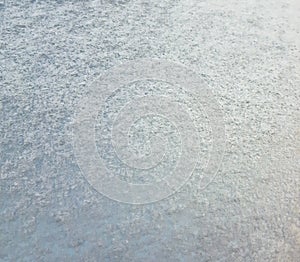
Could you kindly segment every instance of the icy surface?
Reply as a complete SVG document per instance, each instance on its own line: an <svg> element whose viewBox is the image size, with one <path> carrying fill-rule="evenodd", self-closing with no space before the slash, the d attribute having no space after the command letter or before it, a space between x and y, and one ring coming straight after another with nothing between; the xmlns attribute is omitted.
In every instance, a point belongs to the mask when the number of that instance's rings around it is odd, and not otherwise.
<svg viewBox="0 0 300 262"><path fill-rule="evenodd" d="M0 0L1 31L0 46L1 70L0 87L0 168L0 261L299 261L300 253L300 160L300 105L300 33L299 2L284 0L273 1L203 0L160 1L100 0ZM72 145L72 124L78 103L87 93L93 81L107 70L121 63L140 58L156 58L179 62L197 72L215 95L224 113L227 146L221 168L216 178L205 190L200 189L201 167L210 146L209 132L203 111L199 111L199 130L205 145L201 148L199 165L191 178L179 192L164 200L149 205L134 205L118 203L101 195L86 181L77 164ZM122 172L122 167L109 151L105 151L106 141L103 129L110 118L103 118L96 128L97 148L113 171L126 181L160 179L155 176ZM175 159L178 136L170 124L160 119L145 119L134 127L147 132L150 127L164 125L170 141L169 160ZM137 84L119 92L107 100L107 114L113 114L123 102L129 101L139 88ZM145 133L141 133L134 147L147 153L147 145L139 143ZM181 99L196 104L188 94L183 93ZM160 90L155 83L144 84L145 88Z"/></svg>

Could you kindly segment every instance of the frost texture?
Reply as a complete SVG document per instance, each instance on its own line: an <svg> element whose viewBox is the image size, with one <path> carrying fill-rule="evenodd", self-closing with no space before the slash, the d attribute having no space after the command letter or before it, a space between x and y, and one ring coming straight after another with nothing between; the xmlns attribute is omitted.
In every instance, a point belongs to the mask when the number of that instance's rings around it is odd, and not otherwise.
<svg viewBox="0 0 300 262"><path fill-rule="evenodd" d="M299 190L300 186L299 147L300 58L299 53L299 1L278 0L254 1L223 0L209 1L130 1L66 0L54 1L0 0L0 20L1 26L0 59L0 143L1 186L0 197L0 261L239 261L298 261L300 250ZM222 167L214 182L204 191L198 188L202 170L195 173L181 191L169 198L154 204L139 206L120 204L104 197L93 189L82 176L75 159L71 142L71 125L78 102L85 96L92 81L108 69L123 62L140 58L160 58L181 62L201 75L222 106L226 121L227 147Z"/></svg>

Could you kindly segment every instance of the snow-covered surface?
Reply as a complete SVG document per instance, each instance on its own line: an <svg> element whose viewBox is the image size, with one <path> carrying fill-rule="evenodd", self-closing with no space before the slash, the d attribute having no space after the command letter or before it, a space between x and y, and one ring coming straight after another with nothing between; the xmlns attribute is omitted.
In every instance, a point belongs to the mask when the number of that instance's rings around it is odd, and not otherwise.
<svg viewBox="0 0 300 262"><path fill-rule="evenodd" d="M298 1L183 0L179 1L81 0L0 0L1 29L0 128L1 147L0 206L0 261L298 261L300 256L300 163L299 159L300 151L300 45L300 5ZM89 184L79 167L74 153L72 134L78 104L86 97L94 81L101 75L119 64L140 59L163 59L182 64L199 74L221 107L225 123L226 147L221 167L215 179L204 190L201 186L202 167L211 145L209 124L196 101L185 92L178 90L178 98L195 106L202 140L199 163L190 179L177 193L163 200L148 205L134 205L117 202L102 195ZM150 81L128 86L107 99L106 118L99 120L96 130L97 148L111 170L125 181L146 182L157 179L156 174L164 176L163 171L148 176L134 171L125 173L108 146L103 127L110 124L109 114L113 115L140 91L169 89L167 84ZM136 133L148 132L150 128L164 126L171 142L167 151L170 163L176 160L178 137L171 124L161 118L137 122ZM139 150L149 150L142 144L143 133L135 146Z"/></svg>

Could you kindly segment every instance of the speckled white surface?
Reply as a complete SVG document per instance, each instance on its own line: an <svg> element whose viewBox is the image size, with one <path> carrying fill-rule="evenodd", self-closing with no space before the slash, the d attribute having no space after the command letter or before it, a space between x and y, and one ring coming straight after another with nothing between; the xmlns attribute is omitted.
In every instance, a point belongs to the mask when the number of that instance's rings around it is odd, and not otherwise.
<svg viewBox="0 0 300 262"><path fill-rule="evenodd" d="M0 128L1 147L0 236L0 261L296 261L300 256L300 215L299 206L300 168L299 163L300 145L299 108L300 92L299 1L252 1L222 0L142 1L76 0L16 1L0 0L1 29ZM199 189L200 174L196 172L177 194L157 203L139 206L117 203L101 195L88 184L78 167L71 142L71 126L78 102L85 96L91 83L108 69L121 63L140 58L157 58L180 62L201 75L219 102L224 112L227 146L221 169L213 183L204 191ZM132 94L129 90L121 99L129 99Z"/></svg>

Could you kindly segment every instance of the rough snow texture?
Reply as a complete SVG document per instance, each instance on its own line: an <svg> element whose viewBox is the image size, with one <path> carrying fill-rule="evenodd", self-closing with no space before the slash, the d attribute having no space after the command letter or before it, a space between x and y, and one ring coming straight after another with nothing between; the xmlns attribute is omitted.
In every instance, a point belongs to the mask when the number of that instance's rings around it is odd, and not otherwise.
<svg viewBox="0 0 300 262"><path fill-rule="evenodd" d="M273 1L205 0L155 0L151 1L75 0L0 0L1 43L0 114L1 169L0 214L0 261L300 261L300 213L299 208L300 168L299 164L300 144L299 111L300 91L299 2L284 0ZM117 203L99 194L86 181L78 168L71 143L71 125L78 102L85 96L89 86L101 74L115 65L138 58L162 58L182 63L200 74L214 93L222 107L226 124L227 147L222 166L214 182L204 191L197 186L201 175L196 172L180 192L160 202L140 206ZM132 97L129 91L122 99Z"/></svg>

